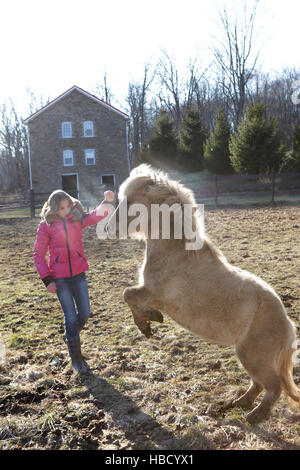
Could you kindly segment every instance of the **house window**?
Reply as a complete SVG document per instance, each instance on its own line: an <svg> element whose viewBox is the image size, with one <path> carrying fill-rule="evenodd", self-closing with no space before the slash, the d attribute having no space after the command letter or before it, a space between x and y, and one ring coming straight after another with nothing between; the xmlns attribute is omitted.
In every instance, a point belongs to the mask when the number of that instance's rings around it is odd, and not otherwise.
<svg viewBox="0 0 300 470"><path fill-rule="evenodd" d="M116 189L115 188L115 175L113 174L102 174L100 178L100 183L104 185L108 188L112 190Z"/></svg>
<svg viewBox="0 0 300 470"><path fill-rule="evenodd" d="M94 126L92 121L85 121L84 124L84 137L93 137L94 135Z"/></svg>
<svg viewBox="0 0 300 470"><path fill-rule="evenodd" d="M66 166L73 166L73 151L71 150L64 150L63 153L63 165Z"/></svg>
<svg viewBox="0 0 300 470"><path fill-rule="evenodd" d="M85 164L88 165L95 165L95 150L93 149L86 149L85 152Z"/></svg>
<svg viewBox="0 0 300 470"><path fill-rule="evenodd" d="M72 136L72 123L70 122L62 122L62 137L65 138L71 138Z"/></svg>

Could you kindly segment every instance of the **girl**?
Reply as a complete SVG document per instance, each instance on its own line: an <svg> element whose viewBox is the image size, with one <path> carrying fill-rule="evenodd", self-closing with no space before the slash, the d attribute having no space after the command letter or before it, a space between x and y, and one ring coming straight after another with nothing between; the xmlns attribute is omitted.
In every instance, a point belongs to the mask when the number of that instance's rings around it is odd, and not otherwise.
<svg viewBox="0 0 300 470"><path fill-rule="evenodd" d="M86 214L80 201L61 190L55 190L44 204L40 215L43 219L38 226L34 246L34 262L39 275L49 293L56 293L61 304L64 316L64 324L65 332L64 339L67 345L74 369L81 373L87 372L88 368L82 357L79 333L91 315L88 288L85 273L89 268L82 244L82 229L88 226L96 224L104 218L113 210L113 206L104 203L113 201L114 197L113 191L104 191L105 198L97 208ZM46 254L49 247L49 263L46 262ZM78 314L75 308L74 299L77 307Z"/></svg>

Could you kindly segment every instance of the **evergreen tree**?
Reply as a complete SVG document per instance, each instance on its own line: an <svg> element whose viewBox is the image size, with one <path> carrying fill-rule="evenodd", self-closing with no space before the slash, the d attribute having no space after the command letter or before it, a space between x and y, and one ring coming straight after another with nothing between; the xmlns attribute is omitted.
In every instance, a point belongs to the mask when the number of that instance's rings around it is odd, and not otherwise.
<svg viewBox="0 0 300 470"><path fill-rule="evenodd" d="M262 104L256 103L249 106L242 122L241 122L235 135L231 137L229 146L230 150L230 158L234 169L238 172L246 174L251 174L268 173L273 170L278 171L283 157L283 146L281 146L281 137L277 125L277 119L270 120L266 114L266 107Z"/></svg>
<svg viewBox="0 0 300 470"><path fill-rule="evenodd" d="M160 164L164 164L168 165L175 166L176 161L177 147L177 141L174 129L174 121L169 118L167 111L161 110L159 115L156 121L156 127L154 131L153 135L149 143L150 155L151 155L150 159L153 159Z"/></svg>
<svg viewBox="0 0 300 470"><path fill-rule="evenodd" d="M293 144L293 150L292 154L293 162L293 167L292 171L300 172L300 127L296 125L294 125Z"/></svg>
<svg viewBox="0 0 300 470"><path fill-rule="evenodd" d="M207 135L201 119L199 111L195 111L189 109L185 111L179 130L179 154L178 158L180 166L184 169L190 171L201 171L204 167L204 145Z"/></svg>
<svg viewBox="0 0 300 470"><path fill-rule="evenodd" d="M298 125L294 125L293 141L293 145L291 150L287 151L281 167L281 172L300 172L300 128Z"/></svg>
<svg viewBox="0 0 300 470"><path fill-rule="evenodd" d="M222 107L219 107L216 119L215 131L211 132L210 137L206 141L204 147L204 159L206 168L210 171L217 174L228 174L233 172L233 168L230 160L229 143L231 132L230 125Z"/></svg>

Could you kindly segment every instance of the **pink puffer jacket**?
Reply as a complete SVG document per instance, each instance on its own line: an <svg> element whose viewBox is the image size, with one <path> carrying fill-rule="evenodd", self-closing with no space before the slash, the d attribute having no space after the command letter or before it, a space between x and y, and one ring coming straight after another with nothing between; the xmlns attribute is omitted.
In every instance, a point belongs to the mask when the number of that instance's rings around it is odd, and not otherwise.
<svg viewBox="0 0 300 470"><path fill-rule="evenodd" d="M72 213L63 218L56 215L53 220L52 224L48 225L45 220L41 221L37 229L36 237L34 245L34 262L39 275L46 286L56 278L74 276L83 272L89 269L88 263L82 245L82 229L88 226L96 224L108 215L109 211L105 208L104 200L98 207L89 213L84 215L81 221L72 222ZM49 248L49 254L48 265L46 259L46 254Z"/></svg>

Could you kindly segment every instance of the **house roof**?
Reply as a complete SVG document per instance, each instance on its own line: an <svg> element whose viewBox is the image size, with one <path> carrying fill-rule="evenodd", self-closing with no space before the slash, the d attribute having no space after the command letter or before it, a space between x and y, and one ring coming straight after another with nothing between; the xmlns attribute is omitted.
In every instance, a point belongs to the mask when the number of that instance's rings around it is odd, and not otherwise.
<svg viewBox="0 0 300 470"><path fill-rule="evenodd" d="M48 109L62 99L75 90L76 90L81 93L110 110L116 113L125 119L129 119L129 116L116 108L93 95L88 92L77 86L73 86L65 92L57 97L57 98L53 100L37 111L24 120L23 119L24 124L28 124L29 122L40 114Z"/></svg>

